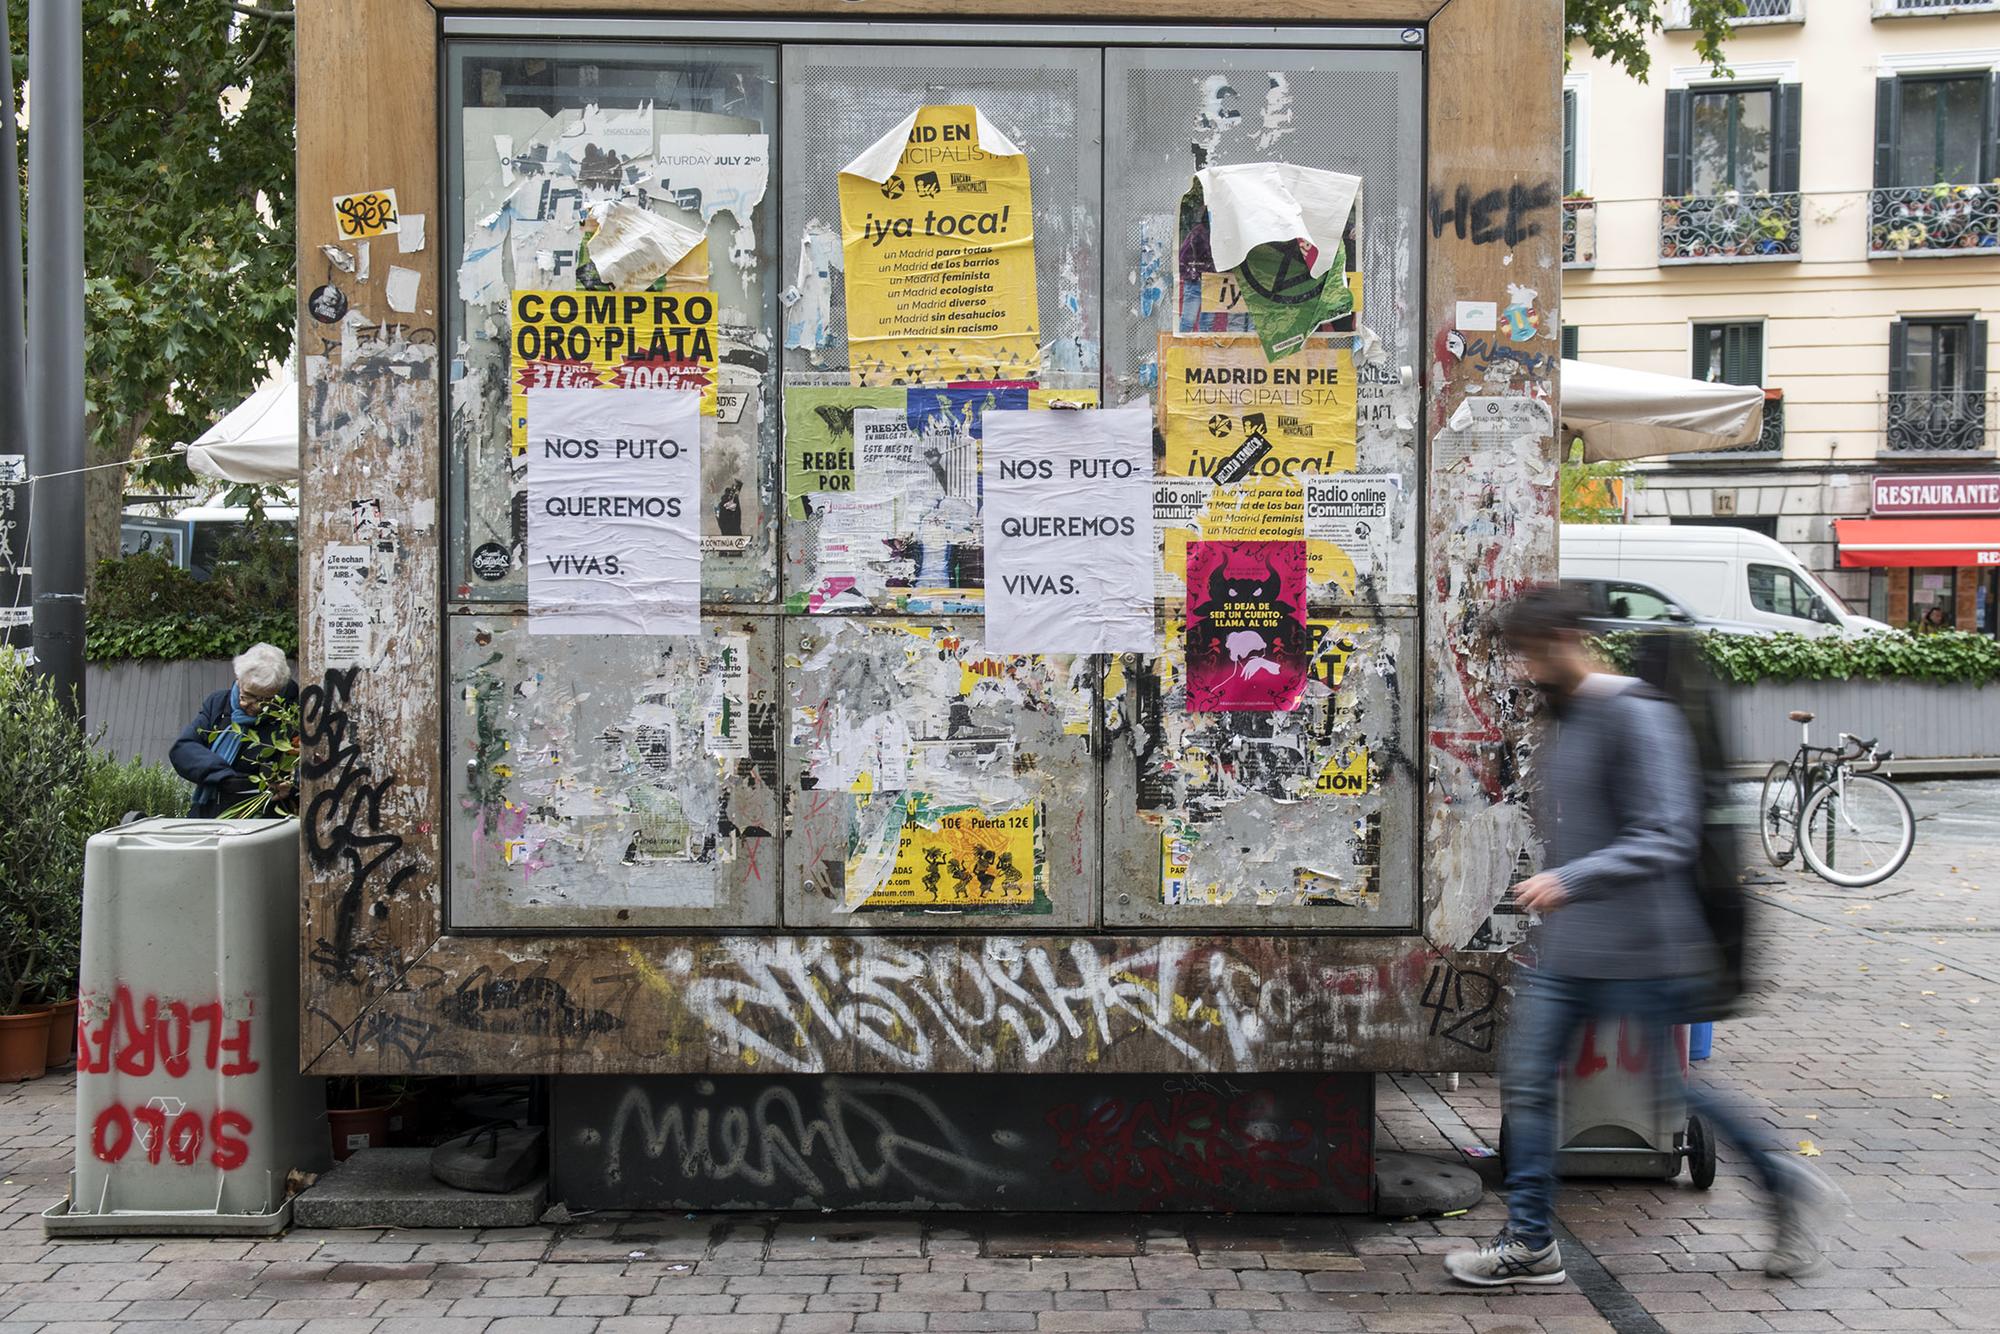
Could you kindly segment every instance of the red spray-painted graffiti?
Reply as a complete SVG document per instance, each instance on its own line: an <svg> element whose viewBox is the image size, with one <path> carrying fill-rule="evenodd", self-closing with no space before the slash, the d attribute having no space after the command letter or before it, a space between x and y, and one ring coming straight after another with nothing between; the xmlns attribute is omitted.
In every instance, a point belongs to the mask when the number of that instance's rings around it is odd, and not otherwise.
<svg viewBox="0 0 2000 1334"><path fill-rule="evenodd" d="M78 1074L181 1078L204 1071L227 1078L256 1073L262 1065L252 1054L254 1002L248 997L229 1007L219 998L201 1001L135 995L122 983L108 996L84 994L78 1007ZM252 1120L242 1113L222 1107L204 1112L171 1095L153 1094L140 1107L112 1101L95 1116L91 1132L91 1150L102 1162L120 1163L137 1149L150 1164L195 1165L204 1162L226 1172L247 1161Z"/></svg>
<svg viewBox="0 0 2000 1334"><path fill-rule="evenodd" d="M1367 1128L1343 1098L1321 1098L1324 1125L1305 1118L1280 1119L1274 1096L1267 1091L1241 1088L1231 1081L1196 1078L1158 1098L1059 1104L1044 1119L1057 1136L1059 1151L1049 1166L1057 1172L1077 1172L1095 1194L1129 1200L1138 1208L1201 1197L1218 1198L1234 1184L1274 1192L1307 1192L1329 1184L1348 1190L1354 1164L1368 1160Z"/></svg>
<svg viewBox="0 0 2000 1334"><path fill-rule="evenodd" d="M1647 1028L1622 1017L1618 1025L1616 1052L1619 1069L1629 1074L1644 1074L1651 1066ZM1578 1081L1588 1080L1609 1066L1609 1058L1599 1053L1597 1023L1593 1020L1585 1023L1580 1036L1578 1055L1573 1074ZM1671 1033L1671 1048L1684 1074L1687 1068L1685 1031L1677 1027Z"/></svg>

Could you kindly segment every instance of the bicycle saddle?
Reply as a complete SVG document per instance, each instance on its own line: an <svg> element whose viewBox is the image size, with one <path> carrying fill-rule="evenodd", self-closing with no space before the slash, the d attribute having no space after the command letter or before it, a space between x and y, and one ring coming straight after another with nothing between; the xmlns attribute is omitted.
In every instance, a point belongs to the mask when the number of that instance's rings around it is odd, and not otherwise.
<svg viewBox="0 0 2000 1334"><path fill-rule="evenodd" d="M1794 710L1788 713L1788 720L1803 724L1812 722L1815 716L1812 712L1801 710Z"/></svg>

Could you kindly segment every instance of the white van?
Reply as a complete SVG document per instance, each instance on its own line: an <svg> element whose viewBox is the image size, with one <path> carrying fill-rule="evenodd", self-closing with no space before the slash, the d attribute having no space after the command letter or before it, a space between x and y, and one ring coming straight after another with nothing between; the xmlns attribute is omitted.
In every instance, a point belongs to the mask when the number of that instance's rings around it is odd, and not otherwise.
<svg viewBox="0 0 2000 1334"><path fill-rule="evenodd" d="M1859 635L1889 628L1884 623L1851 613L1791 552L1772 539L1746 529L1704 526L1563 524L1560 533L1560 572L1564 580L1631 578L1667 592L1697 621L1733 622L1744 628L1818 636L1829 634Z"/></svg>

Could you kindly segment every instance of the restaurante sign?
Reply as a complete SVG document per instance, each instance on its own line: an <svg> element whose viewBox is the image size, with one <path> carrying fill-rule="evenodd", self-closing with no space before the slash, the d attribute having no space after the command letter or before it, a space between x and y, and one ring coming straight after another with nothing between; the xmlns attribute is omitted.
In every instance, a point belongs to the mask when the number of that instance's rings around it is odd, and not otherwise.
<svg viewBox="0 0 2000 1334"><path fill-rule="evenodd" d="M2000 474L1881 475L1873 479L1872 513L1877 516L1986 515L2000 514Z"/></svg>

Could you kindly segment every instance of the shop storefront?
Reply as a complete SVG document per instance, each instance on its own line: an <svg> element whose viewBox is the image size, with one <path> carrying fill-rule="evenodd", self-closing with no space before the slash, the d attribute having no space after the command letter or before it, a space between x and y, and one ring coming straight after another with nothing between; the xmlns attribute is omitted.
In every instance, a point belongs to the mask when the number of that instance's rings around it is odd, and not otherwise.
<svg viewBox="0 0 2000 1334"><path fill-rule="evenodd" d="M704 4L351 0L300 8L300 135L306 905L304 1063L317 1073L526 1073L553 1077L555 1175L584 1203L612 1198L594 1163L639 1125L717 1124L798 1081L1038 1075L995 1093L841 1086L902 1131L965 1134L1015 1180L1049 1176L1038 1146L1132 1077L1224 1071L1351 1167L1366 1158L1373 1070L1490 1068L1522 916L1499 899L1534 848L1520 786L1526 717L1493 639L1492 609L1522 583L1554 575L1561 7L1553 0L1296 0L1277 22L1191 26L1169 6L1137 3ZM991 1176L949 1189L892 1176L866 1199L977 1203ZM699 1184L673 1178L653 1198L697 1198Z"/></svg>
<svg viewBox="0 0 2000 1334"><path fill-rule="evenodd" d="M1895 474L1873 478L1871 517L1836 521L1840 565L1845 568L1864 568L1870 571L1869 614L1892 625L1914 629L1952 629L2000 635L2000 472L1943 474Z"/></svg>

